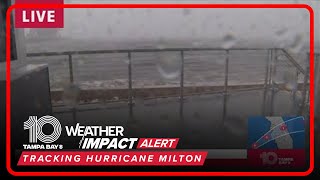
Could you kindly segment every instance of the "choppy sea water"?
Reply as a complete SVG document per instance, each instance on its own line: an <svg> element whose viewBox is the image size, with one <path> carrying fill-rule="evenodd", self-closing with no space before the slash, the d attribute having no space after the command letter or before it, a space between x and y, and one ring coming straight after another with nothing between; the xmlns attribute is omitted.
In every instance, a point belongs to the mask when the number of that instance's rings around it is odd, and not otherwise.
<svg viewBox="0 0 320 180"><path fill-rule="evenodd" d="M231 50L227 56L226 51L192 51L184 52L184 56L183 77L185 86L201 86L208 85L210 86L223 85L226 77L226 59L228 58L228 85L259 84L264 83L265 79L269 55L267 50ZM109 89L128 88L128 81L129 77L128 66L128 54L124 53L73 55L72 60L73 74L75 83L82 89ZM132 81L133 88L154 87L171 87L180 85L181 71L181 57L180 52L140 52L136 53L132 53L131 61L132 67ZM182 43L162 44L158 48L158 44L146 43L120 43L116 44L100 41L83 41L67 39L65 40L55 41L48 39L43 40L33 41L29 40L27 44L27 52L54 52L71 51L116 49L167 48L173 47L178 48L193 47L192 43L180 44ZM48 63L50 74L50 83L52 89L60 89L69 83L69 62L67 56L44 56L42 57L28 57L29 63ZM280 54L276 56L277 61L275 64L276 70L273 76L276 82L288 82L290 86L294 86L294 82L296 78L302 83L303 77L302 73L296 77L297 68L286 58ZM296 61L305 68L306 54L293 55Z"/></svg>

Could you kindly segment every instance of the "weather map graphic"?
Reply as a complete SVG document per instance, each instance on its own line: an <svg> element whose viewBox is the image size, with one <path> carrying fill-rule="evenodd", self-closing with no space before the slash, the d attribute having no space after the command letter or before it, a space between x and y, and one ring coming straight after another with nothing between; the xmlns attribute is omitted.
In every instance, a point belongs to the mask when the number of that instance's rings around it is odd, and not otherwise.
<svg viewBox="0 0 320 180"><path fill-rule="evenodd" d="M295 117L253 117L248 119L248 149L305 149L305 119L301 116L297 116Z"/></svg>
<svg viewBox="0 0 320 180"><path fill-rule="evenodd" d="M293 117L252 117L248 119L248 157L251 167L272 167L276 168L280 167L285 168L304 168L306 164L305 141L305 119L301 116L297 116Z"/></svg>

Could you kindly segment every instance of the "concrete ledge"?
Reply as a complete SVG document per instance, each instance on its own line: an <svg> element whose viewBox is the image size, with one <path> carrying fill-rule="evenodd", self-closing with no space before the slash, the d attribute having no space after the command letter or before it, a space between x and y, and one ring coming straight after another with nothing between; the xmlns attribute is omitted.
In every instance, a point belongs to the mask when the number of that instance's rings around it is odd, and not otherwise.
<svg viewBox="0 0 320 180"><path fill-rule="evenodd" d="M122 100L128 100L129 90L127 89L81 89L77 100L80 104L84 103L88 103L93 101L104 102L110 102ZM180 87L156 87L154 88L133 88L133 97L136 98L144 98L142 99L167 97L178 96L180 95ZM222 93L224 92L224 86L196 86L192 87L184 87L184 96L188 96L197 94ZM265 84L257 84L255 85L228 85L228 91L231 92L244 91L256 89L263 89ZM54 104L59 104L63 103L63 90L56 90L51 92L51 97ZM301 90L303 89L303 84L299 84L298 89ZM279 85L279 89L285 89L284 85Z"/></svg>

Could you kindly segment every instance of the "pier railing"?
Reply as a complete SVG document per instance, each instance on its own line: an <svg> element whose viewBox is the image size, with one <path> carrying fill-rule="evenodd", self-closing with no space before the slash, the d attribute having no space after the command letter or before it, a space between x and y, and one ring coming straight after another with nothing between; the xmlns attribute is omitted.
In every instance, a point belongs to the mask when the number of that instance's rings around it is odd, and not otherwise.
<svg viewBox="0 0 320 180"><path fill-rule="evenodd" d="M67 56L68 66L69 82L74 84L75 78L74 61L77 61L73 58L76 56L83 55L106 54L122 54L126 55L127 61L127 77L128 103L131 108L134 103L133 82L133 78L132 74L134 70L133 63L133 55L136 53L145 53L168 52L173 52L178 53L180 58L179 81L179 95L180 103L183 104L183 100L185 95L184 91L185 83L185 67L186 53L191 52L219 52L224 54L224 65L223 90L225 105L228 97L230 81L230 53L234 51L243 51L241 52L257 51L265 53L267 58L265 61L264 80L262 87L265 91L265 99L267 95L267 90L271 90L273 96L274 92L279 88L282 82L278 82L277 78L278 72L279 72L286 68L290 68L290 70L295 72L297 77L297 84L303 85L301 89L303 101L302 99L301 109L306 106L308 93L308 86L309 72L308 63L304 65L299 64L285 49L281 49L273 48L269 49L249 48L219 49L220 48L161 48L157 49L131 49L109 50L99 50L77 51L51 52L37 53L28 53L27 57L38 57L61 56ZM279 65L279 61L285 61L285 64ZM306 62L310 62L307 58Z"/></svg>

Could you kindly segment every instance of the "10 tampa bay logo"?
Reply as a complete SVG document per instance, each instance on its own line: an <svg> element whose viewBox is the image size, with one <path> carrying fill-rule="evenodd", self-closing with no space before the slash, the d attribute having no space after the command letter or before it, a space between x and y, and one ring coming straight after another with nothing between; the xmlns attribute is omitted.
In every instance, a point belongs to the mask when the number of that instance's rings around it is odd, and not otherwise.
<svg viewBox="0 0 320 180"><path fill-rule="evenodd" d="M51 144L58 140L61 134L62 128L61 130L61 125L58 119L52 116L43 116L39 118L36 116L29 116L28 120L24 122L24 130L28 130L29 134L29 144L23 144L23 148L26 149L62 149L64 145L58 144ZM52 133L50 134L46 134L43 132L43 128L45 124L51 125L53 129ZM39 141L43 143L39 144Z"/></svg>

